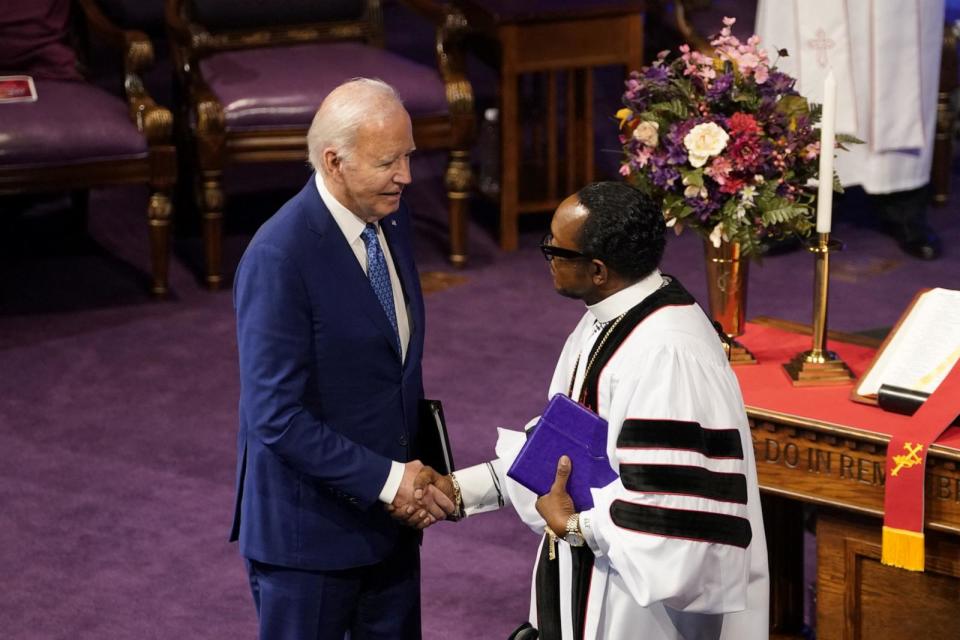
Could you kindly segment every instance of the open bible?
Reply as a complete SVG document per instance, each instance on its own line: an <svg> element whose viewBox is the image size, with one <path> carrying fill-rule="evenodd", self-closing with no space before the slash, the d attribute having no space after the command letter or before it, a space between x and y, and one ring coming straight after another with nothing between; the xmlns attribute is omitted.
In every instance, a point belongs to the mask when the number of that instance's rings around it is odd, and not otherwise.
<svg viewBox="0 0 960 640"><path fill-rule="evenodd" d="M960 291L941 288L920 290L882 344L870 366L855 386L852 398L857 401L875 404L880 394L888 389L922 398L932 393L945 378L960 357Z"/></svg>

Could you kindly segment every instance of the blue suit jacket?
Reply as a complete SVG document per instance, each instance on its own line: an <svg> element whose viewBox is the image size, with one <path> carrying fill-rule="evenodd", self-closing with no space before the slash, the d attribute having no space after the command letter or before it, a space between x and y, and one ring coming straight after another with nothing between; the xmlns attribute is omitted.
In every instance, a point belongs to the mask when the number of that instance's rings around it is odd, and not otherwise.
<svg viewBox="0 0 960 640"><path fill-rule="evenodd" d="M241 554L256 561L305 569L338 569L372 564L384 558L395 545L402 529L387 515L378 499L393 460L410 461L416 436L418 401L423 396L421 365L424 334L424 309L417 271L412 257L411 220L405 205L381 222L408 304L411 332L406 362L402 364L392 327L351 248L320 197L313 179L258 230L240 261L233 291L237 315L241 389L239 412L237 495L231 541L239 538Z"/></svg>

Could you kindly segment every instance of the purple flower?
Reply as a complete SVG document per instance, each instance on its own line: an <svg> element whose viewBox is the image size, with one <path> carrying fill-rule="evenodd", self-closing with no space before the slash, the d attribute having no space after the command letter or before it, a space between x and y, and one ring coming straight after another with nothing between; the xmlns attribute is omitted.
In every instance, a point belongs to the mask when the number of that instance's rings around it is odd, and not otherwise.
<svg viewBox="0 0 960 640"><path fill-rule="evenodd" d="M716 100L720 98L733 87L734 78L732 73L724 73L717 77L707 91L706 94L709 99Z"/></svg>
<svg viewBox="0 0 960 640"><path fill-rule="evenodd" d="M666 163L673 164L682 164L686 162L688 158L688 152L681 142L679 144L673 141L669 140L664 145L666 153L664 158Z"/></svg>
<svg viewBox="0 0 960 640"><path fill-rule="evenodd" d="M671 126L668 136L670 139L678 144L682 144L683 139L696 125L701 123L703 120L699 118L692 118L678 122Z"/></svg>
<svg viewBox="0 0 960 640"><path fill-rule="evenodd" d="M792 94L796 93L794 89L795 79L779 71L771 71L767 82L759 85L760 93L765 97L769 95L773 96L785 94Z"/></svg>
<svg viewBox="0 0 960 640"><path fill-rule="evenodd" d="M668 81L669 75L667 69L659 66L651 66L646 69L644 73L645 78L651 81L660 83Z"/></svg>
<svg viewBox="0 0 960 640"><path fill-rule="evenodd" d="M692 207L694 216L702 223L706 223L712 214L720 208L719 204L711 199L691 198L685 198L685 203Z"/></svg>
<svg viewBox="0 0 960 640"><path fill-rule="evenodd" d="M667 189L680 179L680 174L678 170L671 166L667 166L657 163L657 159L653 158L650 163L651 171L650 176L653 183L658 187L662 189Z"/></svg>

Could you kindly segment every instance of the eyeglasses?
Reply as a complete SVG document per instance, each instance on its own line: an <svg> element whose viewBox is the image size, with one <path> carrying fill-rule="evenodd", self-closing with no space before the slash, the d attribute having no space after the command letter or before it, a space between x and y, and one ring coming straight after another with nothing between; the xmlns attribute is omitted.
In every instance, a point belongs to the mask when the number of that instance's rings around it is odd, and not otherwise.
<svg viewBox="0 0 960 640"><path fill-rule="evenodd" d="M582 259L591 259L590 257L580 252L570 249L555 246L551 244L553 239L552 233L547 232L541 241L540 245L540 249L547 261L552 261L555 257L569 260Z"/></svg>

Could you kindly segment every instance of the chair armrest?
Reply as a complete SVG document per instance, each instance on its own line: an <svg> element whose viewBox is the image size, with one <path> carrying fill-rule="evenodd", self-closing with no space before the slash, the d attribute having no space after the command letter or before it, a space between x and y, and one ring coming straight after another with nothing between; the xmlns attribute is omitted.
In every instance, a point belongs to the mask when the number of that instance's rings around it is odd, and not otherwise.
<svg viewBox="0 0 960 640"><path fill-rule="evenodd" d="M149 39L143 31L121 29L108 19L99 8L94 0L79 0L79 4L84 12L90 32L101 42L112 48L122 51L124 56L124 92L128 107L130 118L147 139L149 146L172 143L172 113L166 108L156 104L145 88L138 73L151 66L154 60L154 49Z"/></svg>
<svg viewBox="0 0 960 640"><path fill-rule="evenodd" d="M102 12L94 0L79 0L79 4L84 13L89 30L95 36L97 40L123 53L125 74L139 73L152 65L154 60L154 50L151 42L144 32L136 30L125 30L120 28L107 18Z"/></svg>
<svg viewBox="0 0 960 640"><path fill-rule="evenodd" d="M447 99L452 115L456 117L469 117L472 121L468 124L472 129L473 107L473 95L472 86L467 78L463 43L468 27L465 17L452 3L434 0L401 0L402 3L431 21L436 27L435 47L439 69L445 83Z"/></svg>
<svg viewBox="0 0 960 640"><path fill-rule="evenodd" d="M126 76L124 86L129 112L131 119L146 138L149 146L165 144L172 144L173 124L173 118L170 110L156 103L146 90L139 76L131 73Z"/></svg>
<svg viewBox="0 0 960 640"><path fill-rule="evenodd" d="M467 20L459 10L451 5L444 5L443 10L443 21L438 25L436 35L436 49L438 65L446 86L446 95L452 117L460 122L461 136L464 143L470 144L474 136L474 99L472 87L466 73L464 41L468 31Z"/></svg>

